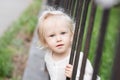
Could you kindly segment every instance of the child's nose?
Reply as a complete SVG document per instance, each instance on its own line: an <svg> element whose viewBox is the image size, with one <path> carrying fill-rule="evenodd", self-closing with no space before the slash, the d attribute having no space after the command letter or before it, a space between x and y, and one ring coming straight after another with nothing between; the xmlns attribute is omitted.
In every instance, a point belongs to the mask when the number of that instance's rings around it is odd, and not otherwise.
<svg viewBox="0 0 120 80"><path fill-rule="evenodd" d="M57 36L56 38L57 42L61 41L62 40L61 36Z"/></svg>

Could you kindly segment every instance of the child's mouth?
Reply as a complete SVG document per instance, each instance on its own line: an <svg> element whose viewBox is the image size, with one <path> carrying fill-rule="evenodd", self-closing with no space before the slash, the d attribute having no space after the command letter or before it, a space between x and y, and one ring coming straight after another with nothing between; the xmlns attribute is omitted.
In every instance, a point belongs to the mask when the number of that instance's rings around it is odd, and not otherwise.
<svg viewBox="0 0 120 80"><path fill-rule="evenodd" d="M63 44L59 44L55 47L59 47L63 46Z"/></svg>

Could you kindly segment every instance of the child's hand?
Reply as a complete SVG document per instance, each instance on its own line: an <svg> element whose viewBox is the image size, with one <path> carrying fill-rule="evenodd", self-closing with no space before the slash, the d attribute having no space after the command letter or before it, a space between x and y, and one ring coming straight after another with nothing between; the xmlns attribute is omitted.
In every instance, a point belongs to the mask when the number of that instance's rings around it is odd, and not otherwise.
<svg viewBox="0 0 120 80"><path fill-rule="evenodd" d="M73 65L69 64L68 64L65 69L65 75L70 78L72 77Z"/></svg>

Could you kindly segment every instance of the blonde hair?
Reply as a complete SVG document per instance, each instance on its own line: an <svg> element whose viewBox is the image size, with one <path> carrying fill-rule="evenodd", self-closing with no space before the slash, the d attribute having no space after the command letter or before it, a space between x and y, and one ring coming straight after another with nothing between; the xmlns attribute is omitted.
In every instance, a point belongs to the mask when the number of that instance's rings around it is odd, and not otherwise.
<svg viewBox="0 0 120 80"><path fill-rule="evenodd" d="M47 10L43 12L40 17L38 23L38 35L40 43L43 47L45 47L45 43L46 43L44 35L45 33L43 29L44 25L43 27L44 23L44 21L48 18L54 16L58 16L63 18L64 19L65 19L67 26L68 24L68 28L69 28L71 33L73 34L74 28L74 22L67 14L60 10Z"/></svg>

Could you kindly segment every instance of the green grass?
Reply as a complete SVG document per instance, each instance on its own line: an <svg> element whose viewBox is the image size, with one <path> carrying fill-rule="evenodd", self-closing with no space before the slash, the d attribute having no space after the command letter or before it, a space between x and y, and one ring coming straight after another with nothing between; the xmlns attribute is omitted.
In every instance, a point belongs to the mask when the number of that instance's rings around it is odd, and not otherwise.
<svg viewBox="0 0 120 80"><path fill-rule="evenodd" d="M10 47L11 43L12 45L16 37L19 33L20 32L22 31L20 30L24 30L24 31L27 35L31 35L32 37L35 28L36 28L37 21L38 17L39 9L40 11L41 0L33 0L33 2L23 13L19 18L18 20L13 23L10 27L4 34L1 38L0 36L0 80L4 80L1 78L7 77L11 77L12 67L13 69L12 60L12 56L14 53L14 52Z"/></svg>

